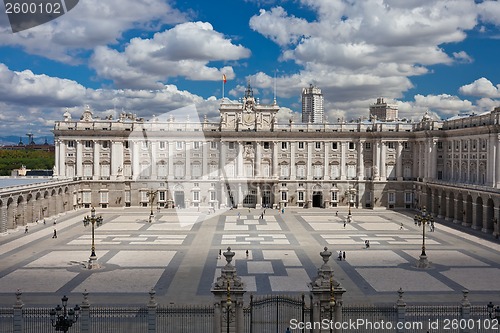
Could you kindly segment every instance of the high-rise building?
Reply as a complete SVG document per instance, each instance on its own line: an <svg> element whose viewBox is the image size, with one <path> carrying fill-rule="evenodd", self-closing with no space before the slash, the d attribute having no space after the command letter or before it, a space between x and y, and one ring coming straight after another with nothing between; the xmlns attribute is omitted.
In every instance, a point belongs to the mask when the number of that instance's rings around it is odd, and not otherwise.
<svg viewBox="0 0 500 333"><path fill-rule="evenodd" d="M398 106L389 104L384 101L384 99L380 97L381 98L377 98L377 103L370 105L370 118L374 117L378 120L383 121L394 121L398 119Z"/></svg>
<svg viewBox="0 0 500 333"><path fill-rule="evenodd" d="M315 87L311 84L308 88L303 88L302 93L302 123L324 123L324 110L323 95L320 88Z"/></svg>

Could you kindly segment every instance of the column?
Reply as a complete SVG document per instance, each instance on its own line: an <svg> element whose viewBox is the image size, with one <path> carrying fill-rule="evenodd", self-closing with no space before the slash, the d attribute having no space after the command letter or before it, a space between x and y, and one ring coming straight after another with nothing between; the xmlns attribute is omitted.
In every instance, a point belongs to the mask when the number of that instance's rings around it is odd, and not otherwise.
<svg viewBox="0 0 500 333"><path fill-rule="evenodd" d="M414 144L413 148L412 146L413 158L413 165L412 174L413 178L417 178L421 177L420 174L420 160L421 162L420 155L420 146L418 141L417 140Z"/></svg>
<svg viewBox="0 0 500 333"><path fill-rule="evenodd" d="M227 147L225 142L221 141L220 144L219 164L219 176L224 178L225 181L228 178L225 171L225 168L227 160Z"/></svg>
<svg viewBox="0 0 500 333"><path fill-rule="evenodd" d="M66 176L66 169L65 165L66 159L66 142L63 140L59 140L60 145L59 156L59 164L58 175L61 176Z"/></svg>
<svg viewBox="0 0 500 333"><path fill-rule="evenodd" d="M496 153L495 160L491 162L494 164L495 174L495 181L496 185L495 186L496 188L500 188L500 136L499 134L496 138Z"/></svg>
<svg viewBox="0 0 500 333"><path fill-rule="evenodd" d="M174 168L173 164L174 156L174 142L170 140L168 142L168 180L173 180L174 178Z"/></svg>
<svg viewBox="0 0 500 333"><path fill-rule="evenodd" d="M396 154L396 176L398 181L402 181L403 179L403 175L402 156L402 152L403 146L401 141L397 141Z"/></svg>
<svg viewBox="0 0 500 333"><path fill-rule="evenodd" d="M451 141L447 143L450 145L451 145L451 170L448 171L450 176L449 177L448 179L451 181L454 181L455 176L454 171L454 143L455 142Z"/></svg>
<svg viewBox="0 0 500 333"><path fill-rule="evenodd" d="M191 148L191 142L186 141L185 144L185 179L191 179L191 151L190 146Z"/></svg>
<svg viewBox="0 0 500 333"><path fill-rule="evenodd" d="M480 140L473 140L477 143L475 143L476 147L476 184L484 184L482 181L480 173L480 167L479 169L480 163L480 155L481 157L480 149L481 151L480 144Z"/></svg>
<svg viewBox="0 0 500 333"><path fill-rule="evenodd" d="M359 147L358 148L358 153L357 168L358 166L357 174L358 180L363 180L365 176L364 171L364 152L365 146L364 148L365 142L364 140L360 140L358 143Z"/></svg>
<svg viewBox="0 0 500 333"><path fill-rule="evenodd" d="M208 179L209 170L208 169L208 144L206 141L202 141L201 143L202 147L202 179L204 179L204 180Z"/></svg>
<svg viewBox="0 0 500 333"><path fill-rule="evenodd" d="M461 210L460 212L458 209L458 199L454 199L454 205L453 209L454 211L454 216L453 223L461 223L461 219L463 219L463 215ZM455 195L457 195L456 192Z"/></svg>
<svg viewBox="0 0 500 333"><path fill-rule="evenodd" d="M294 141L290 141L290 152L291 150L290 159L290 180L296 180L296 164L295 160L296 156L296 144L298 144Z"/></svg>
<svg viewBox="0 0 500 333"><path fill-rule="evenodd" d="M6 202L4 205L0 206L0 234L3 234L7 232L7 209Z"/></svg>
<svg viewBox="0 0 500 333"><path fill-rule="evenodd" d="M480 224L479 227L481 227L481 231L485 233L491 233L492 231L492 230L487 228L488 222L487 220L488 216L488 207L484 202L482 207L483 211L482 213L483 219ZM479 210L479 207L478 208Z"/></svg>
<svg viewBox="0 0 500 333"><path fill-rule="evenodd" d="M329 163L329 143L327 142L323 142L324 149L324 153L323 172L323 179L325 180L329 180L329 167L328 169Z"/></svg>
<svg viewBox="0 0 500 333"><path fill-rule="evenodd" d="M313 155L312 148L314 143L312 142L307 142L307 164L306 168L307 174L307 180L312 180L312 153Z"/></svg>
<svg viewBox="0 0 500 333"><path fill-rule="evenodd" d="M82 177L83 175L83 145L81 141L82 140L76 140L76 177Z"/></svg>
<svg viewBox="0 0 500 333"><path fill-rule="evenodd" d="M387 172L386 159L386 153L387 147L385 142L381 142L381 150L380 169L380 175L381 181L386 181Z"/></svg>
<svg viewBox="0 0 500 333"><path fill-rule="evenodd" d="M55 160L53 176L59 176L60 165L60 161L61 159L59 155L60 155L60 148L61 142L60 140L56 140L55 143Z"/></svg>
<svg viewBox="0 0 500 333"><path fill-rule="evenodd" d="M255 164L254 168L255 172L254 173L255 177L260 177L261 175L261 169L262 151L261 143L260 141L256 141L256 147Z"/></svg>
<svg viewBox="0 0 500 333"><path fill-rule="evenodd" d="M277 178L279 174L278 171L278 146L279 142L275 141L273 143L273 162L272 160L273 166L273 177L276 178Z"/></svg>
<svg viewBox="0 0 500 333"><path fill-rule="evenodd" d="M94 147L93 156L93 179L95 180L99 179L100 175L100 143L98 140L94 140L93 143ZM112 161L112 156L111 159Z"/></svg>
<svg viewBox="0 0 500 333"><path fill-rule="evenodd" d="M242 178L244 176L243 167L243 145L241 141L238 141L237 143L238 147L237 164L237 176L238 178Z"/></svg>
<svg viewBox="0 0 500 333"><path fill-rule="evenodd" d="M380 162L381 148L381 144L380 140L378 140L374 142L373 157L373 170L374 168L373 176L373 180L380 180Z"/></svg>
<svg viewBox="0 0 500 333"><path fill-rule="evenodd" d="M481 229L482 227L483 222L481 221L477 221L476 218L479 215L477 214L478 210L483 210L482 206L478 206L478 204L474 201L472 204L472 221L467 221L470 222L475 222L475 224L468 223L471 225L471 228L477 230L477 229ZM484 216L483 217L484 219Z"/></svg>
<svg viewBox="0 0 500 333"><path fill-rule="evenodd" d="M132 171L133 179L135 180L139 178L140 174L140 166L139 162L140 158L139 153L139 143L136 139L130 142L132 142Z"/></svg>
<svg viewBox="0 0 500 333"><path fill-rule="evenodd" d="M150 148L150 163L151 168L150 179L157 179L157 151L158 141L154 140L149 140ZM117 169L117 167L113 167L113 169Z"/></svg>
<svg viewBox="0 0 500 333"><path fill-rule="evenodd" d="M115 152L115 159L112 160L112 165L111 163L112 170L112 174L116 175L117 176L122 176L123 174L124 154L124 146L123 141L116 141L114 145L112 148ZM121 172L117 171L121 170ZM113 163L114 160L114 165Z"/></svg>
<svg viewBox="0 0 500 333"><path fill-rule="evenodd" d="M346 148L347 142L341 142L340 145L340 152L341 156L340 167L340 180L346 180L346 173L345 169L346 163L346 153L347 149Z"/></svg>

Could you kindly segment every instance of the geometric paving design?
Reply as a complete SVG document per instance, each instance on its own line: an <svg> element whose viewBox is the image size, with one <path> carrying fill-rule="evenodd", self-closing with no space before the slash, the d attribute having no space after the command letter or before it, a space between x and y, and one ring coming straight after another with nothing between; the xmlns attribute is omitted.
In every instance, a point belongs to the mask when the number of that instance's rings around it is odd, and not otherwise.
<svg viewBox="0 0 500 333"><path fill-rule="evenodd" d="M485 303L500 292L498 281L500 274L500 245L468 234L464 234L436 221L436 232L426 232L426 251L433 268L422 270L414 268L422 246L422 228L414 225L412 211L405 212L353 210L353 222L344 224L347 211L339 210L338 215L334 211L319 209L288 209L284 214L268 208L261 219L261 209L242 209L211 214L189 210L163 210L155 215L152 223L148 223L149 209L134 208L129 210L99 209L97 213L103 216L104 224L95 230L95 246L101 270L89 270L84 267L90 254L91 231L80 222L89 211L81 210L57 217L58 239L52 239L53 224L32 224L29 234L14 231L0 239L0 304L11 306L15 300L12 295L19 288L30 295L30 303L51 304L58 301L62 294L72 295L88 290L91 295L106 295L110 302L124 304L143 304L148 291L155 288L159 303L214 303L210 290L226 261L217 254L230 246L235 253L233 262L248 291L258 295L274 293L307 293L309 283L323 262L319 254L326 245L333 254L329 263L333 268L335 277L348 290L344 295L345 303L367 303L394 302L400 287L404 290L406 302L458 302L463 288L470 291L469 298L472 302ZM346 260L338 261L338 251L345 251ZM364 240L370 240L370 248L365 249Z"/></svg>

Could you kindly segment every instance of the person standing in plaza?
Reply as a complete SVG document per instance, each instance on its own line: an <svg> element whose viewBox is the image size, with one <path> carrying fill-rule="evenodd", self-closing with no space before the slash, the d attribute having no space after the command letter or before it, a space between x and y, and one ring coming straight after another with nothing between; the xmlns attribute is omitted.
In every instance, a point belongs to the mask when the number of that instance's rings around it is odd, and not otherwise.
<svg viewBox="0 0 500 333"><path fill-rule="evenodd" d="M342 251L339 251L338 257L339 261L342 261Z"/></svg>
<svg viewBox="0 0 500 333"><path fill-rule="evenodd" d="M346 259L346 253L347 252L343 251L343 256L342 254L343 257L344 262Z"/></svg>
<svg viewBox="0 0 500 333"><path fill-rule="evenodd" d="M53 235L52 238L57 238L57 231L54 227Z"/></svg>
<svg viewBox="0 0 500 333"><path fill-rule="evenodd" d="M25 233L28 233L29 229L28 231L28 225L26 225L25 228Z"/></svg>

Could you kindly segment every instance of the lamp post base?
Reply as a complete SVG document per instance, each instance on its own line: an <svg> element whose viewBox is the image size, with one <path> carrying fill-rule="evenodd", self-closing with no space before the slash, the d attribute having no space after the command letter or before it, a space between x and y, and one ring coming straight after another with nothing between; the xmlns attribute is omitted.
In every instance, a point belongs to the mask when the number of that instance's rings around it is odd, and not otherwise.
<svg viewBox="0 0 500 333"><path fill-rule="evenodd" d="M431 268L431 266L426 255L421 254L418 261L417 260L416 267L420 269L424 269Z"/></svg>
<svg viewBox="0 0 500 333"><path fill-rule="evenodd" d="M101 267L97 260L97 256L90 256L88 261L87 268L91 270L97 269L101 268Z"/></svg>

